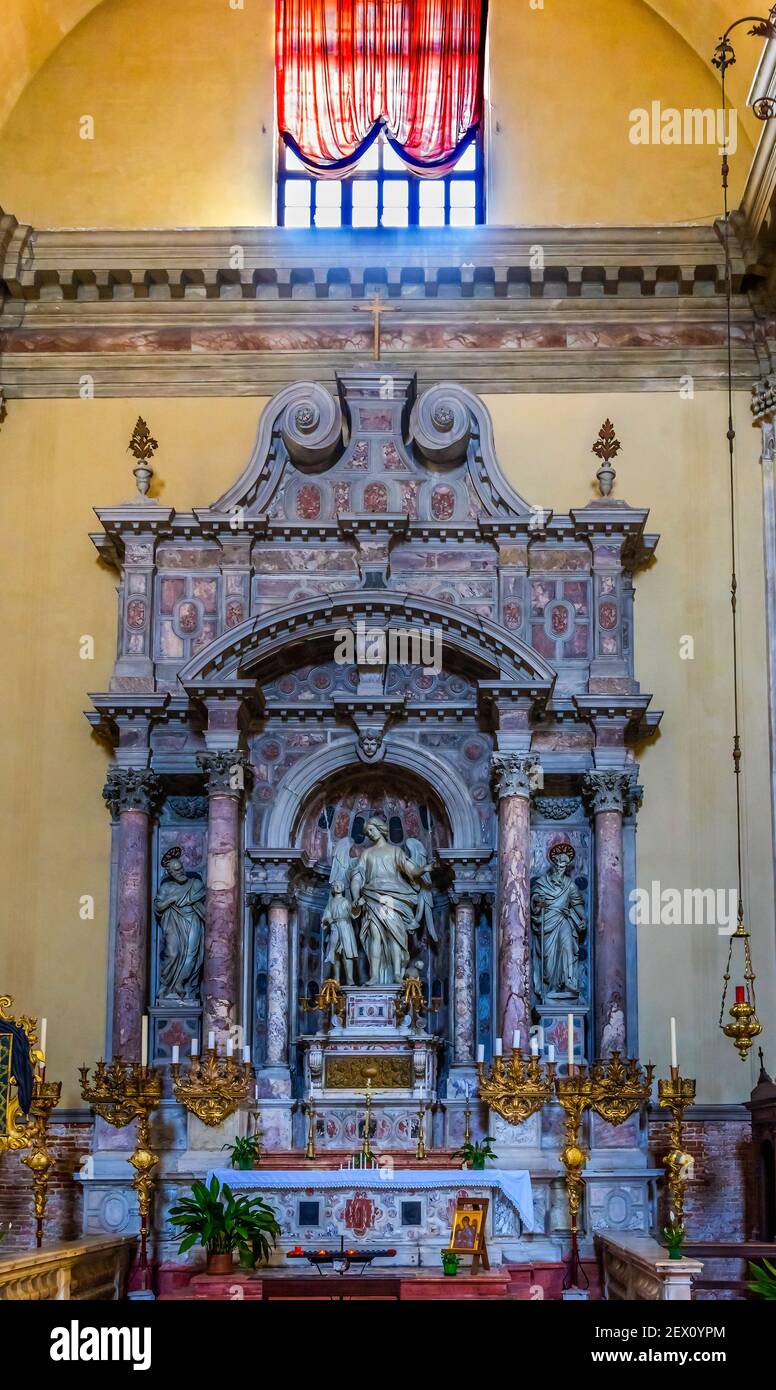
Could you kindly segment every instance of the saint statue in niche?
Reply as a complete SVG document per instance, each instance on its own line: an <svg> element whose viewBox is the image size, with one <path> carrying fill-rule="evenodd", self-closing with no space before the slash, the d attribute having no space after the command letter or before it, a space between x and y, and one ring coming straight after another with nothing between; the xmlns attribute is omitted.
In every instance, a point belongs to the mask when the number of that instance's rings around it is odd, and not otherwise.
<svg viewBox="0 0 776 1390"><path fill-rule="evenodd" d="M330 880L330 895L321 920L322 929L328 932L327 949L325 957L325 963L332 966L332 975L341 983L343 974L348 985L354 985L354 971L357 959L358 949L352 922L352 905L345 889L345 883L339 879ZM339 867L335 863L332 872Z"/></svg>
<svg viewBox="0 0 776 1390"><path fill-rule="evenodd" d="M189 1002L198 1000L204 960L205 885L200 875L186 870L183 865L181 846L173 846L162 856L162 865L166 872L154 901L154 909L159 919L162 932L162 950L160 968L160 998Z"/></svg>
<svg viewBox="0 0 776 1390"><path fill-rule="evenodd" d="M586 928L584 898L568 872L575 859L575 849L570 843L565 842L553 844L548 856L550 862L548 871L533 881L531 896L531 917L533 944L533 967L534 993L537 1000L562 999L576 999L580 992L580 945L584 939Z"/></svg>
<svg viewBox="0 0 776 1390"><path fill-rule="evenodd" d="M410 961L413 934L425 927L432 939L437 939L433 921L431 883L425 847L419 840L407 840L406 847L390 844L388 827L382 818L375 816L368 820L364 830L369 843L358 861L350 862L350 839L339 840L334 852L330 883L342 882L353 903L348 909L359 924L358 935L367 957L370 985L397 985L402 981ZM324 916L332 912L333 891ZM334 947L332 928L328 960ZM333 911L342 916L342 908L337 904ZM342 931L342 939L347 939L347 928Z"/></svg>

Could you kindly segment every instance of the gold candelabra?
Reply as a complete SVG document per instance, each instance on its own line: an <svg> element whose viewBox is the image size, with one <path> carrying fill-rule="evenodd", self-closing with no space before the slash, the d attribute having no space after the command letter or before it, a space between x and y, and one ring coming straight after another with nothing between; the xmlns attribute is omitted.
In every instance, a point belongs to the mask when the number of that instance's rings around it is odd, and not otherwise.
<svg viewBox="0 0 776 1390"><path fill-rule="evenodd" d="M515 1125L524 1121L542 1108L552 1097L555 1072L555 1062L542 1063L538 1056L526 1056L518 1050L513 1050L507 1063L502 1056L494 1057L490 1072L486 1075L484 1062L477 1063L480 1098L509 1124Z"/></svg>
<svg viewBox="0 0 776 1390"><path fill-rule="evenodd" d="M220 1056L214 1047L207 1049L202 1057L197 1054L191 1057L188 1070L184 1071L180 1062L173 1063L170 1068L175 1097L186 1109L195 1115L208 1127L218 1127L248 1096L255 1079L254 1069L249 1061L239 1061L233 1056Z"/></svg>
<svg viewBox="0 0 776 1390"><path fill-rule="evenodd" d="M374 1157L371 1147L370 1137L371 1127L372 1095L372 1080L376 1072L376 1068L370 1066L365 1069L367 1080L367 1086L365 1096L364 1134L361 1150L361 1155L365 1161L372 1161Z"/></svg>
<svg viewBox="0 0 776 1390"><path fill-rule="evenodd" d="M35 1218L36 1222L36 1248L41 1248L43 1241L43 1227L47 1203L49 1174L55 1160L47 1146L47 1132L51 1111L58 1105L61 1095L61 1082L46 1082L43 1076L34 1078L32 1102L30 1107L28 1124L24 1130L29 1133L30 1152L21 1157L21 1162L30 1169L32 1175Z"/></svg>
<svg viewBox="0 0 776 1390"><path fill-rule="evenodd" d="M147 1269L147 1245L154 1184L153 1170L159 1162L159 1157L150 1147L150 1114L159 1106L162 1096L162 1078L158 1070L136 1062L126 1063L119 1057L108 1063L101 1060L94 1069L93 1080L89 1082L89 1070L85 1065L80 1068L82 1098L108 1123L117 1128L122 1128L137 1119L136 1146L128 1161L136 1172L132 1185L137 1192L140 1217L140 1267L145 1285Z"/></svg>
<svg viewBox="0 0 776 1390"><path fill-rule="evenodd" d="M343 988L335 978L331 977L325 980L321 985L316 999L312 1003L302 1000L302 1007L305 1012L322 1012L326 1015L325 1024L329 1029L335 1014L344 1024L346 1004Z"/></svg>
<svg viewBox="0 0 776 1390"><path fill-rule="evenodd" d="M669 1199L669 1219L671 1223L684 1228L684 1189L692 1159L683 1149L683 1114L685 1109L694 1102L696 1091L696 1080L680 1076L678 1067L671 1067L669 1079L658 1079L658 1093L659 1107L671 1111L670 1148L662 1161L665 1167Z"/></svg>
<svg viewBox="0 0 776 1390"><path fill-rule="evenodd" d="M428 1007L424 996L421 981L416 975L410 975L404 981L396 998L395 1006L397 1021L402 1022L407 1015L411 1015L411 1024L413 1028L417 1025L418 1020L426 1011Z"/></svg>
<svg viewBox="0 0 776 1390"><path fill-rule="evenodd" d="M426 1108L425 1102L422 1098L419 1102L419 1107L417 1116L418 1126L418 1138L415 1156L417 1160L425 1160L427 1156L427 1149L425 1141L424 1129Z"/></svg>
<svg viewBox="0 0 776 1390"><path fill-rule="evenodd" d="M594 1061L589 1068L592 1085L590 1108L607 1122L613 1125L620 1125L650 1100L654 1066L651 1062L644 1069L636 1059L623 1059L618 1051L613 1051L609 1059Z"/></svg>
<svg viewBox="0 0 776 1390"><path fill-rule="evenodd" d="M306 1145L305 1156L307 1160L312 1160L316 1159L315 1140L316 1110L313 1096L311 1094L306 1106L308 1118L307 1140Z"/></svg>

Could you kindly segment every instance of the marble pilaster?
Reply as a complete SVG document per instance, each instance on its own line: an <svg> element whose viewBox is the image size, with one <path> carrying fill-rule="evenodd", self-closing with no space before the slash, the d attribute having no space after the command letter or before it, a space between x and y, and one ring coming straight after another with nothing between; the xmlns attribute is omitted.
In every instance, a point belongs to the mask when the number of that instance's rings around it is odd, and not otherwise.
<svg viewBox="0 0 776 1390"><path fill-rule="evenodd" d="M284 900L272 899L268 911L267 1027L267 1043L266 1062L268 1067L288 1067L289 1012L290 1006L289 958L290 951L289 934L289 906Z"/></svg>
<svg viewBox="0 0 776 1390"><path fill-rule="evenodd" d="M224 1045L236 1021L240 997L240 955L241 933L240 880L240 853L242 797L246 778L245 755L236 749L205 753L197 757L205 776L208 792L208 837L205 953L203 977L203 1033L214 1030L218 1045Z"/></svg>
<svg viewBox="0 0 776 1390"><path fill-rule="evenodd" d="M514 1030L519 1029L523 1038L527 1037L531 1018L530 917L530 781L537 763L535 758L516 753L500 753L493 756L493 768L499 804L498 973L497 1032L510 1047Z"/></svg>
<svg viewBox="0 0 776 1390"><path fill-rule="evenodd" d="M112 767L102 794L118 825L117 902L115 931L112 1024L112 1054L139 1061L141 1045L141 1022L147 999L148 949L150 918L150 836L151 818L161 795L161 786L155 774L148 769L122 768Z"/></svg>
<svg viewBox="0 0 776 1390"><path fill-rule="evenodd" d="M454 1064L459 1066L472 1065L474 1058L476 1031L475 909L471 899L461 898L455 907L454 988L454 1033L453 1056Z"/></svg>
<svg viewBox="0 0 776 1390"><path fill-rule="evenodd" d="M586 774L583 787L594 818L595 852L595 1037L597 1055L605 1057L615 1050L626 1051L626 949L624 875L623 814L631 786L631 773L626 771L606 770Z"/></svg>

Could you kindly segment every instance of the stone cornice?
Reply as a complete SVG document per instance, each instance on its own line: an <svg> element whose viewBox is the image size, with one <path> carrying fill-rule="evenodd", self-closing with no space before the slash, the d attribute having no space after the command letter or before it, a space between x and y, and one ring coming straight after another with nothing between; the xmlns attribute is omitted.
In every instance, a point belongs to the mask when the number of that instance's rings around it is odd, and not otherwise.
<svg viewBox="0 0 776 1390"><path fill-rule="evenodd" d="M99 396L269 395L302 378L333 386L334 373L370 356L372 324L354 305L376 289L391 301L382 325L385 372L418 369L420 390L441 380L464 382L478 392L674 389L679 378L693 376L696 389L718 389L725 381L724 255L713 225L646 228L480 228L462 233L448 229L390 233L302 232L272 228L165 231L33 231L0 214L0 291L6 295L0 315L0 380L7 398L78 396L86 373ZM734 247L734 368L737 385L748 387L761 370L761 333L749 295L741 292L746 266L737 243ZM531 263L537 246L544 252L541 270ZM243 268L232 269L238 247Z"/></svg>

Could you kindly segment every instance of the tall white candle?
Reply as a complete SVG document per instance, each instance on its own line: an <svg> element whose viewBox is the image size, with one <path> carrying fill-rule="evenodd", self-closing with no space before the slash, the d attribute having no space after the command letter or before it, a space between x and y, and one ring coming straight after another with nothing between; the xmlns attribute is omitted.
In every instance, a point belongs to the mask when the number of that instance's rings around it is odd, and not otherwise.
<svg viewBox="0 0 776 1390"><path fill-rule="evenodd" d="M215 1050L215 1031L211 1029L208 1033L208 1050Z"/></svg>
<svg viewBox="0 0 776 1390"><path fill-rule="evenodd" d="M226 1057L232 1057L234 1052L234 1046L232 1038L228 1038L226 1042Z"/></svg>
<svg viewBox="0 0 776 1390"><path fill-rule="evenodd" d="M540 1052L544 1052L545 1039L544 1030L543 1026L539 1025L537 1034L538 1038L538 1043Z"/></svg>
<svg viewBox="0 0 776 1390"><path fill-rule="evenodd" d="M197 1038L192 1038L191 1045L191 1057L197 1057L199 1054L199 1042Z"/></svg>
<svg viewBox="0 0 776 1390"><path fill-rule="evenodd" d="M45 1063L46 1057L47 1031L47 1018L44 1017L41 1021L39 1048L43 1055L43 1059Z"/></svg>
<svg viewBox="0 0 776 1390"><path fill-rule="evenodd" d="M569 1067L572 1067L574 1063L574 1018L573 1013L569 1013L567 1017L567 1059Z"/></svg>
<svg viewBox="0 0 776 1390"><path fill-rule="evenodd" d="M478 1044L476 1052L476 1060L478 1064L484 1063L485 1057L485 1049L483 1044Z"/></svg>
<svg viewBox="0 0 776 1390"><path fill-rule="evenodd" d="M176 1044L172 1046L172 1063L176 1065L179 1064L180 1056L180 1046Z"/></svg>
<svg viewBox="0 0 776 1390"><path fill-rule="evenodd" d="M502 1056L503 1052L503 1046L502 1039L499 1037L494 1040L494 1055L498 1057Z"/></svg>
<svg viewBox="0 0 776 1390"><path fill-rule="evenodd" d="M257 1080L254 1089L254 1098L258 1103L259 1097L259 1084Z"/></svg>
<svg viewBox="0 0 776 1390"><path fill-rule="evenodd" d="M146 1068L148 1064L148 1016L143 1015L141 1023L141 1065Z"/></svg>
<svg viewBox="0 0 776 1390"><path fill-rule="evenodd" d="M520 1047L520 1030L516 1029L513 1033L513 1037L512 1042L513 1051L519 1051Z"/></svg>
<svg viewBox="0 0 776 1390"><path fill-rule="evenodd" d="M250 1065L251 1057L251 1048L247 1045L243 1047L243 1062Z"/></svg>
<svg viewBox="0 0 776 1390"><path fill-rule="evenodd" d="M534 1034L530 1040L530 1049L532 1057L538 1057L539 1053L539 1042L538 1037Z"/></svg>
<svg viewBox="0 0 776 1390"><path fill-rule="evenodd" d="M554 1063L556 1059L555 1052L555 1044L548 1044L547 1053L548 1061Z"/></svg>
<svg viewBox="0 0 776 1390"><path fill-rule="evenodd" d="M678 1070L677 1044L676 1017L671 1017L670 1022L670 1035L671 1057L671 1067Z"/></svg>

